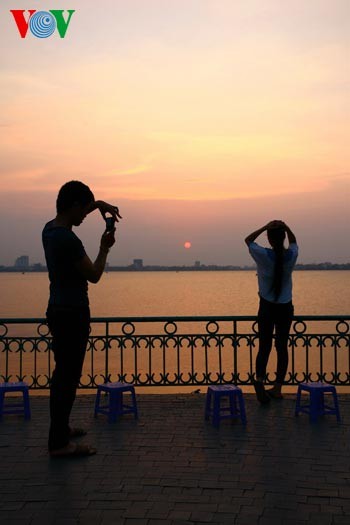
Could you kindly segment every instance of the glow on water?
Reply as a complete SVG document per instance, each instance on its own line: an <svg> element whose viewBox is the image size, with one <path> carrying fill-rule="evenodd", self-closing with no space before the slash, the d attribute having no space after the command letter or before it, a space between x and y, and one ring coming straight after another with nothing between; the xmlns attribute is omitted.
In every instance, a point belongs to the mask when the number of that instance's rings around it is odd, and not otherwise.
<svg viewBox="0 0 350 525"><path fill-rule="evenodd" d="M206 272L106 272L98 284L89 286L91 312L94 317L113 316L144 316L253 315L257 312L258 301L256 276L254 271ZM294 302L296 315L345 315L350 313L350 271L294 271ZM48 278L46 273L0 273L1 300L0 305L0 317L41 317L45 316L48 294Z"/></svg>

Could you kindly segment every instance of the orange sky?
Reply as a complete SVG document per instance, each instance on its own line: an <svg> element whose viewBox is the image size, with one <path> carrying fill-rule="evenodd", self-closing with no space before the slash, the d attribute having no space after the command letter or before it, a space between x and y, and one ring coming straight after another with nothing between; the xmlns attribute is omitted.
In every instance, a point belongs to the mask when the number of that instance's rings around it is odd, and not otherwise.
<svg viewBox="0 0 350 525"><path fill-rule="evenodd" d="M22 40L8 11L12 6L2 4L0 46L8 51L1 56L0 113L0 176L3 195L24 191L35 209L47 212L39 196L40 191L54 198L61 184L73 178L82 180L91 186L97 196L118 202L138 200L141 207L150 200L211 201L219 208L221 200L244 199L257 210L257 216L275 217L273 205L279 195L285 201L284 216L293 216L293 195L307 194L323 203L320 195L335 194L338 182L349 179L349 33L350 5L347 0L299 0L292 2L250 0L234 2L230 0L157 0L103 1L103 9L90 0L74 0L68 8L76 10L64 40L55 35L47 39L38 39L31 35ZM33 0L29 7L38 9L63 8L57 0L46 3ZM17 0L16 8L28 9L28 2ZM241 225L243 233L254 223L254 219ZM187 220L196 222L199 218L189 214ZM20 250L20 244L13 244L13 250ZM342 224L348 216L339 218Z"/></svg>

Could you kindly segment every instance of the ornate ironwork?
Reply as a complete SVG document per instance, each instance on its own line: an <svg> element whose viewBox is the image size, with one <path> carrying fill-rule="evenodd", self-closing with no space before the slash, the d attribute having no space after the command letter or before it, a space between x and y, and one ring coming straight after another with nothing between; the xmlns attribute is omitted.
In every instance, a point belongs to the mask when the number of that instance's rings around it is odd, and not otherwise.
<svg viewBox="0 0 350 525"><path fill-rule="evenodd" d="M254 378L255 358L258 346L256 316L225 316L221 317L125 317L95 318L91 319L91 330L80 388L89 389L107 381L122 381L140 386L194 386L231 383L238 385L251 385ZM350 386L350 316L295 316L289 339L290 358L286 384L295 386L301 382L318 380L341 386ZM27 381L32 389L48 389L55 361L51 349L51 335L44 318L28 319L0 319L0 381ZM273 357L266 382L272 382L275 378Z"/></svg>

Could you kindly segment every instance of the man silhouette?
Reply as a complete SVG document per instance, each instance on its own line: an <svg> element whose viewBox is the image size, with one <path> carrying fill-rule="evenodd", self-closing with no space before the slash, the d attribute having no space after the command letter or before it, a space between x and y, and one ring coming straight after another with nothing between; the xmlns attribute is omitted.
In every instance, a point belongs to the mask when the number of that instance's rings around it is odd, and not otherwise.
<svg viewBox="0 0 350 525"><path fill-rule="evenodd" d="M102 201L96 201L89 187L78 181L69 181L59 191L56 204L57 216L44 226L42 237L50 283L50 294L47 312L47 320L52 336L52 348L55 360L55 367L50 384L50 416L51 420L48 444L49 452L52 457L65 457L88 456L96 453L96 449L88 445L79 445L70 439L87 434L85 430L69 427L69 420L82 370L90 327L90 315L88 295L88 282L97 283L103 274L108 253L115 242L115 228L106 229L101 238L99 251L96 259L93 263L86 253L82 243L72 230L72 226L79 226L87 215L98 208L105 220L108 212L116 222L121 217L118 208Z"/></svg>

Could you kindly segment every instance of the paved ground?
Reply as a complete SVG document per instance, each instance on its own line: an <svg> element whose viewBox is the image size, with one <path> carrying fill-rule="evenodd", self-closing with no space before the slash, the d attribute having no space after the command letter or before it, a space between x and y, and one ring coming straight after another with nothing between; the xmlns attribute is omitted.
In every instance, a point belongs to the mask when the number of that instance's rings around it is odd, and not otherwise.
<svg viewBox="0 0 350 525"><path fill-rule="evenodd" d="M346 525L350 524L350 396L341 396L342 424L337 424L334 416L329 416L315 424L310 424L307 416L293 417L294 396L290 395L284 401L274 401L268 408L258 406L253 395L245 395L248 420L246 428L239 422L223 421L218 431L203 419L204 397L201 393L176 395L138 395L140 418L137 422L129 415L113 425L108 424L104 416L92 417L94 397L79 395L74 411L75 423L85 422L89 430L88 441L98 447L98 454L94 457L71 460L50 460L46 451L48 415L48 397L31 397L32 421L26 422L18 416L6 416L0 424L0 522L6 524L94 524L163 525L208 524L262 525L289 524Z"/></svg>

